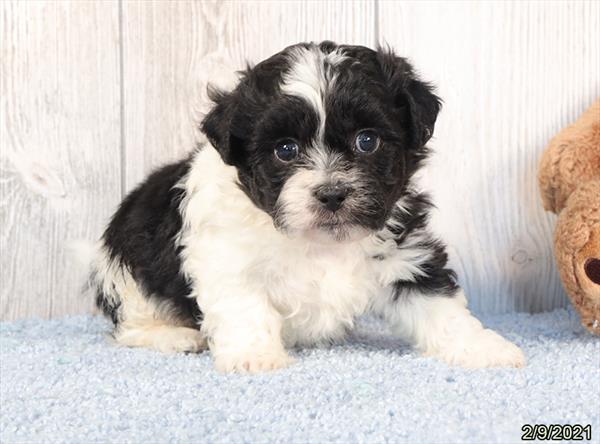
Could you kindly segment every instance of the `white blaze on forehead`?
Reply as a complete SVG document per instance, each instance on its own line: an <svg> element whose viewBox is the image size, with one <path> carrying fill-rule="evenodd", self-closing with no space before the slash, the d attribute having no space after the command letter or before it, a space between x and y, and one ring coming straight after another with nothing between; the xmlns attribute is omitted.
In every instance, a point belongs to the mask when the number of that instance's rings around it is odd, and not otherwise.
<svg viewBox="0 0 600 444"><path fill-rule="evenodd" d="M281 89L283 93L302 98L316 111L319 121L319 132L318 136L321 140L324 130L326 114L325 109L325 101L327 93L335 81L335 76L332 71L332 67L341 62L346 57L339 50L326 54L321 51L317 46L308 48L300 47L292 49L290 53L291 68L284 74Z"/></svg>
<svg viewBox="0 0 600 444"><path fill-rule="evenodd" d="M334 171L336 167L341 166L342 158L341 154L330 151L329 149L323 146L317 146L311 148L307 158L308 166L318 171L328 172Z"/></svg>

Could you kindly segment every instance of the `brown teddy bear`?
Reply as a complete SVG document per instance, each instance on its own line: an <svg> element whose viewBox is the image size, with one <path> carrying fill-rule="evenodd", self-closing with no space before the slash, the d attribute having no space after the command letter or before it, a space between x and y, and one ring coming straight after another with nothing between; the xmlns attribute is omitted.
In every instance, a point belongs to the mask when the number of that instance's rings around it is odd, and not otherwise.
<svg viewBox="0 0 600 444"><path fill-rule="evenodd" d="M555 236L555 253L561 277L567 292L582 318L582 323L591 333L600 334L600 100L595 103L572 125L564 129L552 139L541 160L539 179L544 208L559 215Z"/></svg>

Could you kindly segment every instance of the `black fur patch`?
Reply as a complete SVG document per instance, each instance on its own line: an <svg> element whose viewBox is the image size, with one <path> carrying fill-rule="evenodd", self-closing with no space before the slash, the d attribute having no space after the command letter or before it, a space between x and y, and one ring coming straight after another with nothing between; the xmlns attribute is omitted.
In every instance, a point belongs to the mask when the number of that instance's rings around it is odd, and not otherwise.
<svg viewBox="0 0 600 444"><path fill-rule="evenodd" d="M446 296L453 296L459 287L456 281L456 275L454 271L446 267L448 259L444 244L436 239L432 238L419 246L431 251L432 257L419 267L425 272L425 276L417 276L415 281L398 281L394 283L395 291L394 297L397 299L403 295L413 291L417 291L425 295Z"/></svg>
<svg viewBox="0 0 600 444"><path fill-rule="evenodd" d="M402 207L396 207L391 217L388 221L387 228L392 234L398 248L404 248L406 243L411 242L411 248L415 247L430 251L430 258L419 266L425 274L416 277L414 281L397 281L394 285L395 292L393 297L396 299L415 290L423 294L454 296L458 287L455 272L447 267L448 257L446 251L446 247L443 242L433 236L427 229L430 212L433 206L427 193L420 193L409 189L402 199ZM421 240L415 244L410 241L417 236Z"/></svg>
<svg viewBox="0 0 600 444"><path fill-rule="evenodd" d="M108 298L106 296L101 289L97 288L96 291L96 306L112 321L115 326L120 322L119 310L121 306L121 301L112 301Z"/></svg>
<svg viewBox="0 0 600 444"><path fill-rule="evenodd" d="M167 300L177 316L193 322L201 320L202 315L195 300L187 297L191 292L190 284L181 273L181 261L175 243L175 237L182 229L182 220L179 207L184 191L174 187L189 171L190 159L166 166L154 172L140 185L126 197L113 217L103 236L103 240L112 260L118 260L131 274L146 295L150 295L158 301ZM101 294L97 298L98 305L116 324L118 307L111 306Z"/></svg>

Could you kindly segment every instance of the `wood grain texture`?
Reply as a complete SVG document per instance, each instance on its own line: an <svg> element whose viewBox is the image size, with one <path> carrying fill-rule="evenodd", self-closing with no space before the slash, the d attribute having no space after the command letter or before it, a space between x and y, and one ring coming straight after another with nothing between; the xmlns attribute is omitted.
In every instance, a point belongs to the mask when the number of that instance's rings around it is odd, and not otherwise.
<svg viewBox="0 0 600 444"><path fill-rule="evenodd" d="M304 41L329 39L360 44L372 45L375 39L374 2L305 1L233 1L199 2L189 1L123 2L124 55L126 188L129 189L137 183L153 168L167 161L180 158L192 149L197 136L196 126L207 106L206 87L209 81L219 86L232 85L235 81L234 71L245 68L246 62L258 62L291 44Z"/></svg>
<svg viewBox="0 0 600 444"><path fill-rule="evenodd" d="M575 119L600 93L600 2L404 2L380 1L378 5L379 17L379 40L389 43L399 54L410 58L425 78L437 84L439 94L445 101L431 146L437 151L423 177L424 186L432 190L439 209L434 221L438 231L451 245L452 262L469 294L471 306L478 311L493 312L546 310L566 305L567 301L556 271L552 250L552 240L555 218L543 212L536 180L538 164L541 153L552 136Z"/></svg>
<svg viewBox="0 0 600 444"><path fill-rule="evenodd" d="M72 239L96 240L119 200L153 168L189 153L198 137L196 125L207 108L206 85L230 86L235 81L234 71L299 41L328 39L371 46L377 41L388 42L399 54L410 57L424 77L436 83L445 103L432 145L437 150L422 178L424 187L432 190L439 209L433 220L438 232L450 245L452 263L470 295L471 305L477 312L538 311L562 306L567 302L555 269L551 247L555 218L543 212L536 183L537 161L548 140L600 95L600 2L432 2L371 0L365 1L251 1L180 1L0 2L0 83L0 320L34 316L53 317L88 311L92 302L79 294L83 276L76 272L64 246Z"/></svg>
<svg viewBox="0 0 600 444"><path fill-rule="evenodd" d="M65 248L72 239L97 239L107 216L121 197L120 159L119 30L117 2L13 2L0 3L0 71L1 75L0 172L0 320L37 316L46 318L89 311L93 300L82 297L83 276Z"/></svg>

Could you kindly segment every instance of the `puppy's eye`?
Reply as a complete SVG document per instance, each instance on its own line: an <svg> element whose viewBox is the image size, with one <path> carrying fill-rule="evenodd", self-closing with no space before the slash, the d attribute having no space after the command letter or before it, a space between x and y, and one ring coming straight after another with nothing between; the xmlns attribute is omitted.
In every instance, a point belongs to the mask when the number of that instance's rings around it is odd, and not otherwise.
<svg viewBox="0 0 600 444"><path fill-rule="evenodd" d="M358 151L362 153L372 153L378 148L380 141L379 137L375 131L371 130L361 130L357 135L355 141L355 146Z"/></svg>
<svg viewBox="0 0 600 444"><path fill-rule="evenodd" d="M284 162L289 162L293 160L298 156L299 148L298 143L291 139L287 139L282 141L277 144L274 151L276 156L280 160Z"/></svg>

